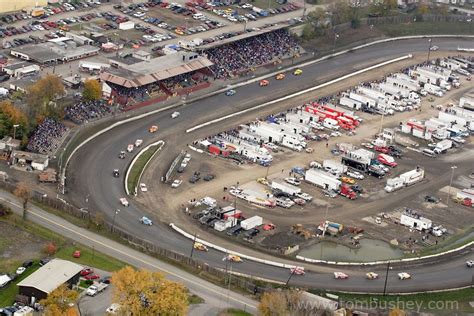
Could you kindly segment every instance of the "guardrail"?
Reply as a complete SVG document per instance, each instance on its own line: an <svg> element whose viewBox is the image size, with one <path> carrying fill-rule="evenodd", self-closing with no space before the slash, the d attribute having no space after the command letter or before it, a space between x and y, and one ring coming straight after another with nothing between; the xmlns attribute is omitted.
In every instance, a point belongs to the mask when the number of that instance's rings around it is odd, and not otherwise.
<svg viewBox="0 0 474 316"><path fill-rule="evenodd" d="M474 241L457 248L433 255L411 258L389 260L370 262L342 262L319 260L307 258L300 256L296 256L297 259L310 263L318 263L330 265L338 265L361 266L367 266L380 265L390 263L397 263L417 261L438 257L461 251L474 245ZM236 252L216 245L201 239L197 238L176 226L174 223L170 223L170 227L182 235L187 238L203 244L209 247L227 254L233 254L252 261L283 268L292 268L297 266L295 265L286 264L273 261L265 260Z"/></svg>
<svg viewBox="0 0 474 316"><path fill-rule="evenodd" d="M125 191L127 195L131 195L130 194L128 186L128 180L129 174L134 165L141 155L153 146L160 145L160 146L152 155L147 161L143 167L141 171L137 182L134 188L134 194L136 197L138 193L137 189L144 171L148 165L149 163L153 158L162 148L164 144L164 141L160 140L159 141L152 143L140 150L140 151L134 158L127 169L124 181Z"/></svg>

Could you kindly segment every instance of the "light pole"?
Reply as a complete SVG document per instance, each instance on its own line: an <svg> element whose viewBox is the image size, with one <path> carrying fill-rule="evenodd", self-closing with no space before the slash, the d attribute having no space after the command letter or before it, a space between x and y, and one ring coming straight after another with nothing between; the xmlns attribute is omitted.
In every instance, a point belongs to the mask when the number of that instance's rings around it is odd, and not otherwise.
<svg viewBox="0 0 474 316"><path fill-rule="evenodd" d="M17 124L14 124L16 125L13 125L14 130L13 137L14 141L16 138L16 129L21 125Z"/></svg>
<svg viewBox="0 0 474 316"><path fill-rule="evenodd" d="M429 43L428 54L427 58L427 62L429 62L430 55L431 49L432 40L431 37L428 41Z"/></svg>
<svg viewBox="0 0 474 316"><path fill-rule="evenodd" d="M236 209L237 205L237 192L239 183L237 180L236 187L236 194L234 200L234 209Z"/></svg>
<svg viewBox="0 0 474 316"><path fill-rule="evenodd" d="M114 213L113 218L111 230L112 232L114 231L115 221L116 215L120 213L120 209L116 209Z"/></svg>
<svg viewBox="0 0 474 316"><path fill-rule="evenodd" d="M333 53L335 50L336 46L336 42L339 37L339 34L335 33L334 38L334 42Z"/></svg>
<svg viewBox="0 0 474 316"><path fill-rule="evenodd" d="M388 277L389 272L390 268L390 261L388 261L387 266L385 280L384 285L383 296L387 295L386 294L387 287Z"/></svg>
<svg viewBox="0 0 474 316"><path fill-rule="evenodd" d="M196 239L198 235L197 234L196 232L194 235L192 247L190 255L190 258L194 257L193 256L194 248L196 243Z"/></svg>
<svg viewBox="0 0 474 316"><path fill-rule="evenodd" d="M451 172L452 170L451 174L450 183L448 189L448 195L446 201L447 206L449 205L449 201L451 194L451 188L453 180L454 174L455 169L457 169L457 166L451 166Z"/></svg>
<svg viewBox="0 0 474 316"><path fill-rule="evenodd" d="M383 110L381 118L380 127L380 133L382 133L383 127L383 123L385 112L385 110Z"/></svg>

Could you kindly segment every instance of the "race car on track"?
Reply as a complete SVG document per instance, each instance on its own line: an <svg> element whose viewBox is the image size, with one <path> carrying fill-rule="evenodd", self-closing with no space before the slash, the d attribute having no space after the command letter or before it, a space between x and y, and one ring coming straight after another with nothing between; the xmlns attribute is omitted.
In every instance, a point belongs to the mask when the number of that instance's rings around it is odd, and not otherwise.
<svg viewBox="0 0 474 316"><path fill-rule="evenodd" d="M366 275L367 279L371 280L376 279L378 278L378 274L373 272L368 272Z"/></svg>
<svg viewBox="0 0 474 316"><path fill-rule="evenodd" d="M292 73L296 76L301 75L303 72L303 70L298 68L299 69L297 69Z"/></svg>
<svg viewBox="0 0 474 316"><path fill-rule="evenodd" d="M171 118L174 119L180 116L180 112L176 111L171 114Z"/></svg>
<svg viewBox="0 0 474 316"><path fill-rule="evenodd" d="M235 262L239 263L243 261L240 256L230 254L225 257L224 256L224 261L228 261Z"/></svg>
<svg viewBox="0 0 474 316"><path fill-rule="evenodd" d="M226 91L225 95L228 96L232 96L236 94L236 91L232 89L227 91Z"/></svg>
<svg viewBox="0 0 474 316"><path fill-rule="evenodd" d="M126 198L121 198L119 199L121 204L124 206L128 207L129 205L129 203Z"/></svg>
<svg viewBox="0 0 474 316"><path fill-rule="evenodd" d="M158 129L158 126L154 125L153 125L149 128L149 132L151 133L155 133Z"/></svg>
<svg viewBox="0 0 474 316"><path fill-rule="evenodd" d="M402 273L398 273L398 278L401 280L411 279L411 275L410 274L405 272L400 272Z"/></svg>
<svg viewBox="0 0 474 316"><path fill-rule="evenodd" d="M334 278L337 279L348 279L349 276L346 274L342 272L334 272Z"/></svg>
<svg viewBox="0 0 474 316"><path fill-rule="evenodd" d="M304 275L305 273L304 267L294 267L290 268L290 270L291 274L300 275Z"/></svg>
<svg viewBox="0 0 474 316"><path fill-rule="evenodd" d="M281 80L285 79L285 74L281 73L280 73L276 75L275 79L277 80Z"/></svg>
<svg viewBox="0 0 474 316"><path fill-rule="evenodd" d="M203 251L207 252L208 250L208 249L204 244L197 242L195 242L194 245L194 249L201 251Z"/></svg>
<svg viewBox="0 0 474 316"><path fill-rule="evenodd" d="M259 83L260 86L263 87L267 86L269 85L269 81L267 80L261 80Z"/></svg>

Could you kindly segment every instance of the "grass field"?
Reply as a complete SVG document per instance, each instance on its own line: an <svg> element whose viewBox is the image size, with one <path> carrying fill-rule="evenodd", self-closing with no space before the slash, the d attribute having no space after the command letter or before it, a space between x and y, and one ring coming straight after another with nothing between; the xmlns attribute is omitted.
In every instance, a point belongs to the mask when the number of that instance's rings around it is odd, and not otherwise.
<svg viewBox="0 0 474 316"><path fill-rule="evenodd" d="M416 23L393 24L379 25L375 27L380 30L386 35L392 37L398 36L417 35L442 34L474 34L474 28L471 23L465 23L461 22L457 23L439 22L418 22Z"/></svg>
<svg viewBox="0 0 474 316"><path fill-rule="evenodd" d="M17 216L12 215L7 218L0 219L2 224L8 224L9 229L8 234L15 236L19 236L18 245L15 245L15 239L9 241L11 247L21 254L21 250L24 245L20 243L27 232L29 238L35 238L42 241L37 245L52 241L56 244L58 250L53 257L59 258L72 261L84 266L88 266L107 271L117 271L126 265L120 261L105 255L85 246L75 244L71 241L57 234L31 222L24 222ZM18 293L17 283L38 269L40 259L46 257L42 252L42 248L37 246L36 251L29 250L27 254L27 259L34 261L34 265L23 273L18 279L1 289L0 294L0 306L7 306L12 304L15 297ZM15 272L16 268L22 264L22 260L15 260L9 261L7 265L2 263L7 260L2 260L1 268L1 272L10 273ZM76 250L81 250L81 257L76 259L72 257L72 253ZM0 238L0 246L7 239L2 235ZM0 255L4 254L1 248L0 250ZM18 256L18 253L14 253L13 256Z"/></svg>
<svg viewBox="0 0 474 316"><path fill-rule="evenodd" d="M154 145L141 154L141 155L135 162L131 167L127 182L127 186L130 193L134 192L139 180L141 174L146 165L151 158L154 154L162 145Z"/></svg>
<svg viewBox="0 0 474 316"><path fill-rule="evenodd" d="M239 309L229 308L219 313L219 316L251 316L252 314L245 311Z"/></svg>

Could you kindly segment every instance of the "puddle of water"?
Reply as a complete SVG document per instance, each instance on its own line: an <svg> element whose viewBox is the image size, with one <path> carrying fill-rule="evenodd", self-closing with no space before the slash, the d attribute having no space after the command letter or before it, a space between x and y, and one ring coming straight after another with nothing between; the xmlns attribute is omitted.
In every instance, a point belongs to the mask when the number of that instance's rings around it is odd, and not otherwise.
<svg viewBox="0 0 474 316"><path fill-rule="evenodd" d="M321 260L347 262L366 262L400 258L403 256L403 252L399 249L392 246L390 244L383 241L371 239L360 239L360 248L355 249L342 245L333 242L325 241L319 243L311 246L300 251L299 255L308 258Z"/></svg>

